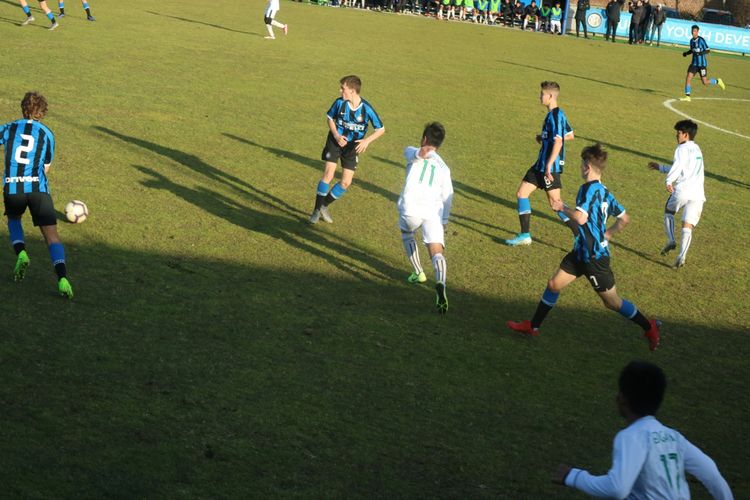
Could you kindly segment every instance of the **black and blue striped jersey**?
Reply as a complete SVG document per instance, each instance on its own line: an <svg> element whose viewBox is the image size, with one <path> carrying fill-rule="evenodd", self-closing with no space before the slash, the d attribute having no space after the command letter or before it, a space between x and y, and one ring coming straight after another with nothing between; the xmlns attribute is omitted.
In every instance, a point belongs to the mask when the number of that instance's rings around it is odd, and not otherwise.
<svg viewBox="0 0 750 500"><path fill-rule="evenodd" d="M0 145L5 144L3 187L4 193L9 195L14 194L38 192L50 192L44 166L49 165L53 160L55 144L54 135L46 126L35 120L22 119L0 126Z"/></svg>
<svg viewBox="0 0 750 500"><path fill-rule="evenodd" d="M328 118L334 121L337 128L338 133L346 138L350 142L360 140L365 137L370 122L375 129L383 128L383 124L373 107L366 100L361 99L360 105L356 108L352 108L350 103L342 98L338 98L332 105L327 114Z"/></svg>
<svg viewBox="0 0 750 500"><path fill-rule="evenodd" d="M574 131L568 121L566 116L562 109L558 107L549 111L545 118L542 129L541 136L541 147L534 169L540 172L545 172L547 162L552 151L557 137L563 138L563 145L561 150L551 167L551 173L562 173L563 171L565 152L565 146L564 137Z"/></svg>
<svg viewBox="0 0 750 500"><path fill-rule="evenodd" d="M576 209L588 215L587 223L579 226L579 233L575 241L573 251L579 261L587 263L594 260L609 256L608 241L605 237L607 219L609 216L620 217L625 213L625 209L599 180L583 184L579 189L576 200Z"/></svg>
<svg viewBox="0 0 750 500"><path fill-rule="evenodd" d="M707 67L707 58L704 51L708 50L708 46L704 38L700 36L696 38L690 38L690 49L692 53L692 58L691 65L698 67Z"/></svg>

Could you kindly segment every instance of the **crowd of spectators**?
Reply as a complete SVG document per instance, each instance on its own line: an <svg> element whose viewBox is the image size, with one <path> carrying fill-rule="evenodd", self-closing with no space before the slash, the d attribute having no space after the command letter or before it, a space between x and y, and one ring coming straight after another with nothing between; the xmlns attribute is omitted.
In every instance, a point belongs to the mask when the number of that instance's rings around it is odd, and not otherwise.
<svg viewBox="0 0 750 500"><path fill-rule="evenodd" d="M533 0L526 6L519 0L318 0L319 3L329 3L335 6L420 15L433 16L439 19L465 21L490 25L503 25L553 34L562 34L562 26L563 8L560 0L541 0L540 4ZM627 7L632 16L629 31L629 44L652 44L655 38L657 47L660 43L662 27L667 18L662 3L653 7L649 0L629 0ZM615 41L615 35L626 0L610 0L605 7L607 22L605 39ZM576 0L575 23L576 35L580 37L580 28L583 28L584 37L588 38L586 16L590 7L589 0Z"/></svg>

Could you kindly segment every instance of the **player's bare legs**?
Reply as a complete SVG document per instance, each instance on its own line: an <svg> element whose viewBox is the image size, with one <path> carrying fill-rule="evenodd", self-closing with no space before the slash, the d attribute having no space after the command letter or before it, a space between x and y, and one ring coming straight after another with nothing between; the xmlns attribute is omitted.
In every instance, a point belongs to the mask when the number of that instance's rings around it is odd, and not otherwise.
<svg viewBox="0 0 750 500"><path fill-rule="evenodd" d="M506 244L511 246L526 245L530 245L532 241L530 234L530 229L531 207L529 200L530 195L538 188L535 185L526 181L522 181L517 191L516 195L518 203L518 211L521 231L515 238L506 240Z"/></svg>
<svg viewBox="0 0 750 500"><path fill-rule="evenodd" d="M22 25L26 25L34 21L35 20L32 14L31 13L30 8L25 0L19 0L19 2L23 11L26 15L27 16L26 20L22 23Z"/></svg>
<svg viewBox="0 0 750 500"><path fill-rule="evenodd" d="M59 25L56 20L54 15L49 8L47 4L46 0L40 0L39 3L40 6L51 23L49 29L52 30L56 29Z"/></svg>

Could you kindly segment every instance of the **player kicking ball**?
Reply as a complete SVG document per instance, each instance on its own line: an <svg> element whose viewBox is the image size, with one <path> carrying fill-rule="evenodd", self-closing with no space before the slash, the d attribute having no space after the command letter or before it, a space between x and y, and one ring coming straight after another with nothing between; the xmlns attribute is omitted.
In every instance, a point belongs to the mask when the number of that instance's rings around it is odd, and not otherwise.
<svg viewBox="0 0 750 500"><path fill-rule="evenodd" d="M705 200L704 185L704 164L702 151L694 141L699 126L691 120L683 120L676 123L674 127L678 144L674 154L674 160L671 166L658 164L652 161L648 165L649 169L667 173L666 188L670 195L665 206L664 221L664 227L667 237L667 241L660 254L666 255L677 247L674 236L675 214L682 209L683 223L682 236L679 254L673 266L676 269L684 266L687 253L691 243L693 230L699 222Z"/></svg>
<svg viewBox="0 0 750 500"><path fill-rule="evenodd" d="M65 253L56 228L56 214L50 193L47 176L54 154L55 143L53 133L39 121L46 116L48 105L46 100L42 95L35 92L27 92L21 103L23 118L0 126L0 145L5 145L5 166L3 180L3 196L10 237L17 259L14 271L15 282L23 280L30 262L26 249L21 217L28 207L34 226L38 226L48 246L49 253L58 279L58 292L68 298L73 298L73 291L67 276Z"/></svg>
<svg viewBox="0 0 750 500"><path fill-rule="evenodd" d="M420 262L415 235L415 231L421 228L423 240L428 249L432 261L436 282L436 307L439 313L444 314L448 311L448 302L446 292L446 282L447 264L443 254L445 249L444 226L448 223L453 195L453 191L450 170L437 152L445 137L445 129L440 123L434 122L426 125L422 136L420 148L410 147L405 148L404 155L407 163L405 183L397 204L399 212L399 226L405 251L414 271L406 280L411 283L424 283L427 279Z"/></svg>
<svg viewBox="0 0 750 500"><path fill-rule="evenodd" d="M692 37L689 42L690 46L689 50L683 53L683 57L693 54L690 66L688 67L685 84L685 96L679 100L689 102L691 101L691 83L695 74L700 74L701 82L705 85L718 85L723 91L726 86L721 78L708 80L707 75L707 60L706 56L710 51L704 38L698 35L700 29L698 25L693 25L691 29L692 31Z"/></svg>
<svg viewBox="0 0 750 500"><path fill-rule="evenodd" d="M275 38L273 27L281 28L284 34L288 35L288 25L277 22L274 18L280 8L280 4L279 0L269 0L264 15L264 20L268 33L268 35L264 37L265 39L274 40Z"/></svg>
<svg viewBox="0 0 750 500"><path fill-rule="evenodd" d="M529 197L536 189L543 189L547 194L550 205L559 200L562 186L561 177L565 161L565 142L574 139L574 132L564 112L558 105L560 87L558 83L550 81L541 82L540 103L549 110L544 121L541 134L537 135L536 141L541 145L537 160L527 171L517 191L517 197L520 231L516 237L505 241L506 245L513 246L531 245L532 241L530 232L531 208ZM558 211L558 217L576 234L578 227L562 211Z"/></svg>
<svg viewBox="0 0 750 500"><path fill-rule="evenodd" d="M630 222L624 208L600 181L607 162L607 152L598 144L584 148L581 154L581 174L586 182L579 189L574 210L564 205L560 199L553 204L553 209L562 211L579 225L579 231L572 251L565 256L550 280L532 319L521 321L508 321L507 326L512 330L534 336L538 335L540 326L548 313L555 305L562 290L582 275L586 277L607 308L617 312L641 326L653 352L660 343L659 324L656 320L649 320L630 302L619 297L615 285L615 279L609 263L608 241ZM616 217L616 222L607 230L606 221L609 216Z"/></svg>
<svg viewBox="0 0 750 500"><path fill-rule="evenodd" d="M374 108L360 96L362 82L358 76L350 75L340 79L340 97L335 100L327 113L327 120L329 131L321 157L325 164L323 176L317 186L315 206L309 221L313 224L317 224L321 218L328 223L334 223L328 211L328 206L343 196L351 184L358 162L358 155L364 153L369 145L385 133L385 128ZM340 182L329 188L334 176L339 158L341 160L342 170ZM370 123L376 129L369 137L365 137Z"/></svg>

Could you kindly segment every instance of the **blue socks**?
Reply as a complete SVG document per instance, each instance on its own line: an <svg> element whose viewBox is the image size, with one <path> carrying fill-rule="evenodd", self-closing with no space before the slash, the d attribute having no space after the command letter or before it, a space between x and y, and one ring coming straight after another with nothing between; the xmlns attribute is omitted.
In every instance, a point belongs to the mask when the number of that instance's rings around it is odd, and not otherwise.
<svg viewBox="0 0 750 500"><path fill-rule="evenodd" d="M686 85L685 88L685 93L688 97L691 93L691 85Z"/></svg>
<svg viewBox="0 0 750 500"><path fill-rule="evenodd" d="M637 313L637 309L635 305L627 300L623 299L621 307L618 312L623 316L628 319L632 319Z"/></svg>
<svg viewBox="0 0 750 500"><path fill-rule="evenodd" d="M718 83L717 80L718 79L710 79L710 84L712 85L716 85Z"/></svg>
<svg viewBox="0 0 750 500"><path fill-rule="evenodd" d="M50 12L46 14L49 20L54 23L55 21L54 15L50 10Z"/></svg>
<svg viewBox="0 0 750 500"><path fill-rule="evenodd" d="M22 9L27 16L30 16L30 9L28 5L24 6L22 6Z"/></svg>
<svg viewBox="0 0 750 500"><path fill-rule="evenodd" d="M346 192L346 189L341 186L340 183L336 183L338 184L335 184L330 193L330 194L334 199L338 199L342 197Z"/></svg>
<svg viewBox="0 0 750 500"><path fill-rule="evenodd" d="M52 261L53 265L61 264L65 264L65 255L64 248L62 243L53 243L48 246L50 256Z"/></svg>
<svg viewBox="0 0 750 500"><path fill-rule="evenodd" d="M329 183L327 183L321 180L318 184L317 189L317 195L321 196L325 196L328 194L329 188Z"/></svg>
<svg viewBox="0 0 750 500"><path fill-rule="evenodd" d="M64 7L64 2L60 1L59 3L58 1L58 5L60 10L64 9L65 5Z"/></svg>
<svg viewBox="0 0 750 500"><path fill-rule="evenodd" d="M21 219L8 219L8 226L11 242L14 245L18 243L24 243L24 233L21 221Z"/></svg>
<svg viewBox="0 0 750 500"><path fill-rule="evenodd" d="M557 212L558 217L562 220L562 222L566 223L571 219L562 211L558 211L560 212Z"/></svg>
<svg viewBox="0 0 750 500"><path fill-rule="evenodd" d="M559 292L553 292L548 288L546 288L542 296L541 301L547 305L551 307L555 306L560 294Z"/></svg>
<svg viewBox="0 0 750 500"><path fill-rule="evenodd" d="M532 213L531 212L531 206L530 202L528 198L519 198L517 199L518 205L518 211L519 215L528 214Z"/></svg>
<svg viewBox="0 0 750 500"><path fill-rule="evenodd" d="M89 4L85 2L84 1L83 6L84 10L88 10L89 8Z"/></svg>

